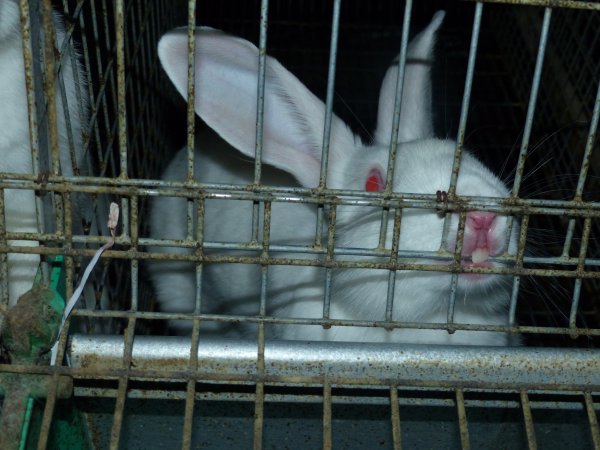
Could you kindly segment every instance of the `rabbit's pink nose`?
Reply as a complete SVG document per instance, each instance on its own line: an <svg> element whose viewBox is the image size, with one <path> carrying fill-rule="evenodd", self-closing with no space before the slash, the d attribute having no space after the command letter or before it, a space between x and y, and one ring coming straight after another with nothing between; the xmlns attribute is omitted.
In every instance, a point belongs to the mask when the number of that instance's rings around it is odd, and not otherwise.
<svg viewBox="0 0 600 450"><path fill-rule="evenodd" d="M489 229L492 223L496 217L496 214L492 212L480 212L476 211L467 213L467 223L475 229Z"/></svg>
<svg viewBox="0 0 600 450"><path fill-rule="evenodd" d="M495 213L474 211L467 214L465 232L465 238L463 248L463 255L471 257L473 262L477 263L486 261L490 253L492 253L492 247L495 247L491 234L494 223L497 216Z"/></svg>
<svg viewBox="0 0 600 450"><path fill-rule="evenodd" d="M475 238L474 247L477 248L488 248L488 234L496 217L496 213L486 212L468 212L466 222L467 227L471 229Z"/></svg>

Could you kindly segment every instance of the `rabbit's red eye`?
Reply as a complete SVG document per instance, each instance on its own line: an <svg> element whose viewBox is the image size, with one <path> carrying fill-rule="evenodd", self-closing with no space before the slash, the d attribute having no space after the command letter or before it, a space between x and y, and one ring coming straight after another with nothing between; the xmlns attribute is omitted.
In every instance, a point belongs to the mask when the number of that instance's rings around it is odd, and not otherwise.
<svg viewBox="0 0 600 450"><path fill-rule="evenodd" d="M370 170L370 171L367 177L365 185L365 190L368 192L380 192L384 190L385 182L381 172L378 168L374 168Z"/></svg>

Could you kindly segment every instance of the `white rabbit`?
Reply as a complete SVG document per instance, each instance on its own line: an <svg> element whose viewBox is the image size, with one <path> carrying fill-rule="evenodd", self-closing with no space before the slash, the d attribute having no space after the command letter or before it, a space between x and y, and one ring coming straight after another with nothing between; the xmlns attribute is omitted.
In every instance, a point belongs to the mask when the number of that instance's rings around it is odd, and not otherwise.
<svg viewBox="0 0 600 450"><path fill-rule="evenodd" d="M244 155L253 159L255 146L258 51L253 44L209 28L196 29L196 86L195 109L198 115L227 142ZM408 49L393 190L397 192L431 194L448 189L456 144L452 141L433 139L429 66L436 32L445 14L439 11L427 28L413 39ZM293 176L303 187L314 187L318 185L325 106L276 60L267 56L263 154L261 161ZM333 117L327 184L333 189L382 190L385 184L398 66L389 68L381 89L375 143L365 146L338 117ZM268 336L285 339L495 345L506 345L509 341L507 333L405 329L389 331L378 327L291 325L267 325ZM277 317L323 318L324 268L275 265L268 267L267 313ZM389 271L358 268L334 270L329 318L376 321L384 321ZM249 315L258 313L261 272L259 266L240 264L206 264L203 269L202 311ZM392 316L394 321L446 323L451 276L448 272L397 271ZM491 325L507 325L510 279L500 275L460 274L455 307L455 322ZM507 218L490 212L468 212L463 249L463 266L500 267L488 257L505 253L507 244ZM195 264L183 262L152 262L149 267L162 310L177 312L193 310L196 288ZM199 139L196 151L195 179L201 182L247 184L253 181L253 165L219 146ZM205 212L205 241L246 242L250 240L251 203L208 200ZM337 212L335 246L376 249L380 232L381 208L340 206ZM310 244L315 239L316 209L311 205L273 202L270 244ZM444 220L436 211L412 208L403 210L399 247L401 251L439 251ZM457 191L459 195L504 197L509 194L503 183L469 153L463 153ZM181 198L159 197L151 205L152 238L184 239L186 235L186 200ZM157 48L162 65L180 93L187 97L187 35L184 29L176 29L163 36ZM166 180L185 180L187 164L185 149L178 153L163 175ZM263 183L270 185L283 185L280 174L264 165ZM448 247L453 252L458 221L456 216L451 220ZM517 232L514 226L508 250L514 253ZM390 249L393 223L389 220L386 245ZM424 264L444 264L444 261L414 259ZM274 257L303 257L299 255L270 253ZM231 327L246 334L249 330L238 324ZM153 247L152 251L175 251L170 248ZM357 257L340 255L340 259L351 260Z"/></svg>
<svg viewBox="0 0 600 450"><path fill-rule="evenodd" d="M0 151L2 155L0 159L0 172L23 173L33 173L33 167L30 141L23 52L23 40L21 35L19 3L15 0L2 0L0 4L0 124ZM62 101L59 78L56 83L56 97L58 128L58 141L62 174L73 175L73 165L79 162L83 147L81 115L86 113L87 104L84 100L80 106L76 94L77 84L75 80L70 54L62 54L60 73L64 82L74 146L78 161L71 162L64 106ZM6 228L8 232L37 232L35 193L31 190L6 189L4 193ZM15 304L20 295L31 288L40 260L39 255L29 254L9 253L8 258L8 268L9 304ZM65 38L65 32L61 17L55 12L53 16L59 50ZM35 241L9 241L9 245L34 247L40 244ZM80 84L84 81L79 67L75 67ZM1 294L4 284L2 282L0 289Z"/></svg>

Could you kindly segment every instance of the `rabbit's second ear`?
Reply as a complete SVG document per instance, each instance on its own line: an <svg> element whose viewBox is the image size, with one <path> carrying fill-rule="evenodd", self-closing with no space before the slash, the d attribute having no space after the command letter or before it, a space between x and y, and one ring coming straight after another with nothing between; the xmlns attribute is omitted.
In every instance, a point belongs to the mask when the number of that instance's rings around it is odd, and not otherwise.
<svg viewBox="0 0 600 450"><path fill-rule="evenodd" d="M254 158L255 152L257 117L257 97L259 52L257 48L247 41L227 35L220 31L204 27L196 28L195 83L195 111L203 120L231 145L245 155ZM303 185L309 187L317 186L319 179L325 106L304 85L273 58L267 57L265 88L262 161L289 172ZM179 92L187 99L188 43L186 30L180 29L166 34L160 41L158 51L162 65ZM337 150L354 146L354 137L340 120L334 116L332 127L331 158L337 158Z"/></svg>
<svg viewBox="0 0 600 450"><path fill-rule="evenodd" d="M433 137L433 129L431 109L431 87L430 68L435 40L435 35L445 16L445 11L438 11L426 29L413 38L408 47L407 51L398 138L398 142L407 142L413 140ZM375 137L376 142L383 144L389 144L391 137L395 97L399 68L398 61L388 69L384 78L380 92L378 116Z"/></svg>

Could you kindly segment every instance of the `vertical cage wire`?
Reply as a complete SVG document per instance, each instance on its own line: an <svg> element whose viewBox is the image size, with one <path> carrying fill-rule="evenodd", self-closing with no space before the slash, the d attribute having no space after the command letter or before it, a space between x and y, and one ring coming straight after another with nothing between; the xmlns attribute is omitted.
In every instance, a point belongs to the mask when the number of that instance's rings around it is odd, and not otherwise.
<svg viewBox="0 0 600 450"><path fill-rule="evenodd" d="M526 390L521 390L520 394L523 416L526 431L528 448L531 450L537 449L537 442L534 427L532 413L528 394Z"/></svg>
<svg viewBox="0 0 600 450"><path fill-rule="evenodd" d="M459 422L460 434L462 448L465 450L470 450L470 443L468 427L468 423L466 411L465 404L464 394L462 389L456 389L455 393L456 395L456 403Z"/></svg>
<svg viewBox="0 0 600 450"><path fill-rule="evenodd" d="M323 450L330 450L333 448L332 439L332 397L331 386L328 380L325 380L323 387Z"/></svg>
<svg viewBox="0 0 600 450"><path fill-rule="evenodd" d="M544 62L545 51L550 23L552 8L546 8L544 14L544 19L537 52L537 56L533 81L532 85L524 131L513 187L513 195L518 196L524 169L525 160L527 153L533 119L536 109L536 105L543 64Z"/></svg>
<svg viewBox="0 0 600 450"><path fill-rule="evenodd" d="M589 392L585 392L584 394L586 411L588 416L590 427L590 431L592 436L594 448L600 447L600 433L598 421L594 406L593 398Z"/></svg>
<svg viewBox="0 0 600 450"><path fill-rule="evenodd" d="M402 446L401 429L400 411L399 407L398 386L391 386L390 389L391 420L392 422L392 435L394 450L401 450Z"/></svg>
<svg viewBox="0 0 600 450"><path fill-rule="evenodd" d="M127 179L127 118L126 99L125 30L125 6L123 0L116 0L115 7L116 57L117 85L117 119L120 167L119 175L121 179ZM113 417L110 446L111 450L117 450L119 447L129 380L127 375L121 375L118 380L118 390ZM131 366L132 352L134 337L135 317L131 317L128 321L124 336L125 347L123 354L123 367L126 371ZM127 199L123 198L121 204L123 216L127 216L129 212ZM128 220L123 220L124 233L128 234Z"/></svg>

